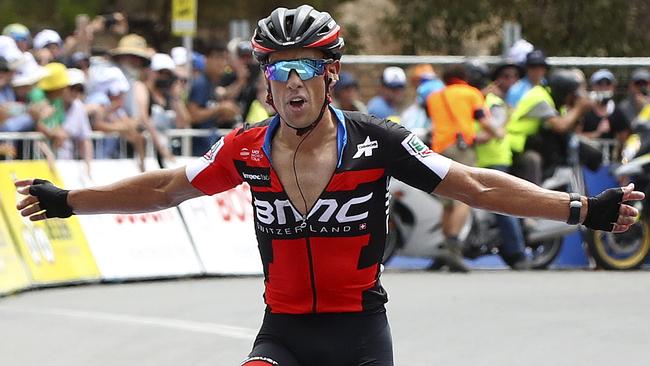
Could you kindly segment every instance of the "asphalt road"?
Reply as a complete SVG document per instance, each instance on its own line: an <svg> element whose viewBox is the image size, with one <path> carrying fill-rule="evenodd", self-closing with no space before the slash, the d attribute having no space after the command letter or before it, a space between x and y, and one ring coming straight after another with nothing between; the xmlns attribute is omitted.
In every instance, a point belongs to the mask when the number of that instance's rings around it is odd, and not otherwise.
<svg viewBox="0 0 650 366"><path fill-rule="evenodd" d="M557 366L562 365L638 365L650 363L650 275L647 271L631 273L567 271L517 273L505 271L480 271L467 275L412 271L384 273L383 282L391 297L388 308L394 338L396 365L455 365L462 366L495 365ZM34 291L0 299L0 364L8 366L95 366L238 365L249 350L262 316L262 278L217 278L106 285L80 286Z"/></svg>

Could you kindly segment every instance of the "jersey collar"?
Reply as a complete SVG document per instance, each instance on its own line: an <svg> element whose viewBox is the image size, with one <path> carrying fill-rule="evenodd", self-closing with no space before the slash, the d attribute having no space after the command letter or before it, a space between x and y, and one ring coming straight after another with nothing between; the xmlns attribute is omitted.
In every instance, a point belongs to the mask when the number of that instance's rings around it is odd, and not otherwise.
<svg viewBox="0 0 650 366"><path fill-rule="evenodd" d="M342 111L330 105L329 108L330 110L336 118L338 123L337 128L337 154L338 152L337 168L341 167L343 152L347 142L347 131L345 123L345 118ZM270 162L271 160L271 140L280 125L280 118L277 113L271 121L266 132L264 141L263 150Z"/></svg>

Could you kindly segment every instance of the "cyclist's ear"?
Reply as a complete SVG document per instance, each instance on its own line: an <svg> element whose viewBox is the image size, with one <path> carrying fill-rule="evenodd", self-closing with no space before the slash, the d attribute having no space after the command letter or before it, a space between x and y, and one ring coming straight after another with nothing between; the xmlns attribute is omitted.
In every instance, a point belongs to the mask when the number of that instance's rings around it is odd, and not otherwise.
<svg viewBox="0 0 650 366"><path fill-rule="evenodd" d="M339 79L339 74L341 66L340 61L338 60L333 61L333 62L326 65L326 69L332 81L338 81Z"/></svg>

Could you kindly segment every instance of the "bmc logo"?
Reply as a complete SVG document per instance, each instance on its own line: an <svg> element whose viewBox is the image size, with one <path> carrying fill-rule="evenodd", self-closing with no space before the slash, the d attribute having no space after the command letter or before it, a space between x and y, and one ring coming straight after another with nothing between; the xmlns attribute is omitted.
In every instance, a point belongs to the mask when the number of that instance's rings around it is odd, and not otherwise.
<svg viewBox="0 0 650 366"><path fill-rule="evenodd" d="M364 209L361 213L353 214L349 212L359 212L359 209L353 211L353 206L361 205L369 201L372 197L372 192L364 196L353 198L342 204L333 199L319 199L309 213L309 217L320 214L318 221L324 223L329 223L333 218L339 223L344 223L353 222L366 219L368 216L368 211ZM289 200L276 200L271 202L260 200L255 198L253 202L256 208L256 216L258 221L264 224L271 224L276 223L279 225L287 224L287 214L293 214L294 222L302 221L302 217L298 211L292 206Z"/></svg>

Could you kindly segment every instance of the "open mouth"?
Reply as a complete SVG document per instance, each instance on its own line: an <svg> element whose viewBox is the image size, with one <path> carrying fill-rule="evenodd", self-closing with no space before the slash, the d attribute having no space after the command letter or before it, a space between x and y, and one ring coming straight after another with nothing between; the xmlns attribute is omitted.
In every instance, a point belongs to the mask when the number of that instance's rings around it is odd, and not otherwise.
<svg viewBox="0 0 650 366"><path fill-rule="evenodd" d="M299 109L303 107L306 102L306 101L304 98L300 97L294 97L289 101L289 105L294 108Z"/></svg>

